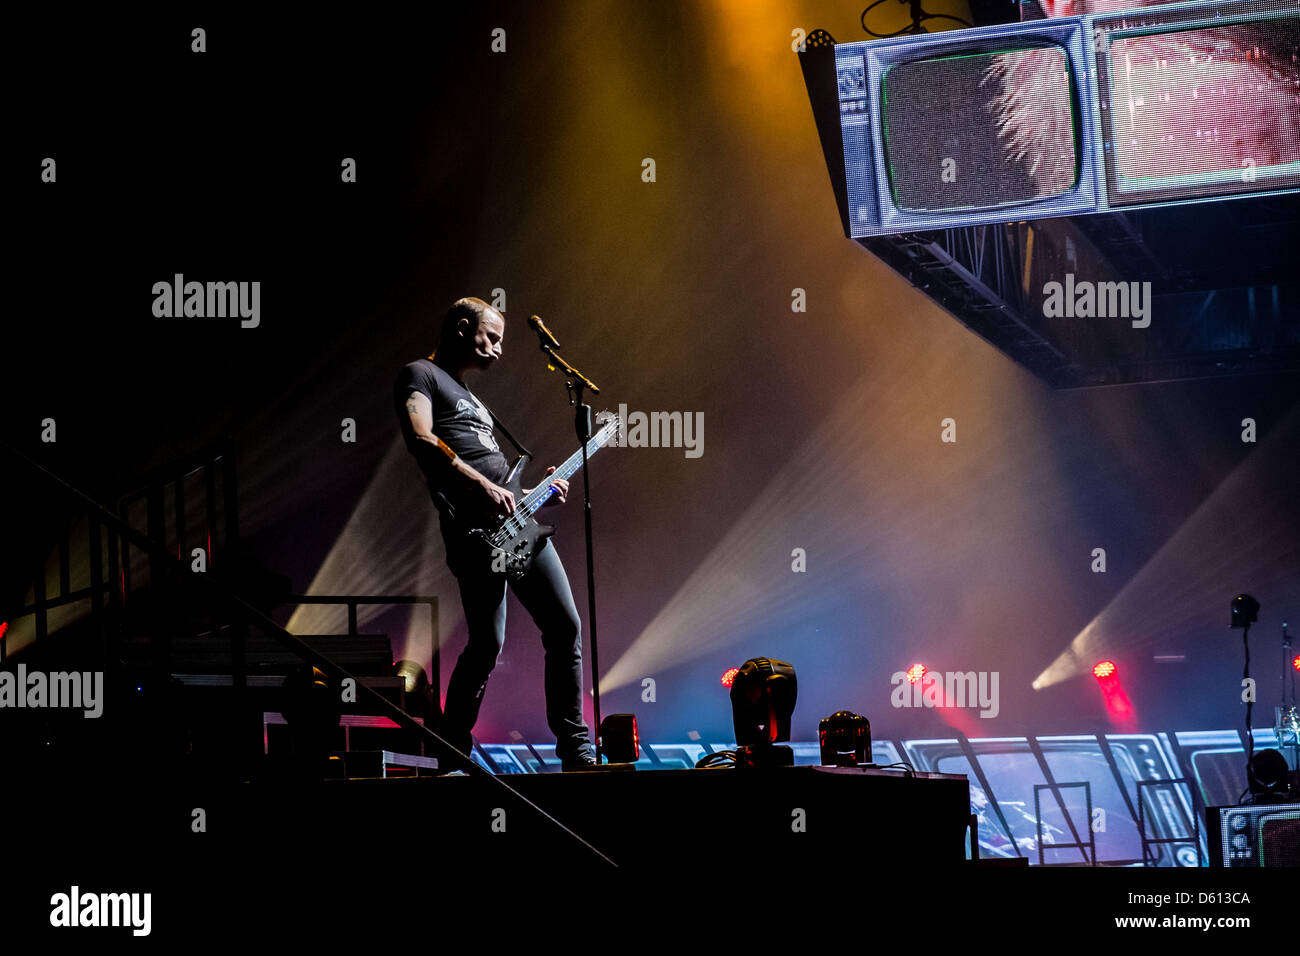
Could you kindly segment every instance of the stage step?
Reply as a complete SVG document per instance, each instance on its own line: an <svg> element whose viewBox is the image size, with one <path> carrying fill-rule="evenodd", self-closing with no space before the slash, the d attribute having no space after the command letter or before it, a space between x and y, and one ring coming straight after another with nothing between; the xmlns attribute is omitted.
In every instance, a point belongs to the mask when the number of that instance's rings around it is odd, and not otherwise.
<svg viewBox="0 0 1300 956"><path fill-rule="evenodd" d="M376 772L358 774L353 772L351 763L347 763L347 776L387 777L381 755L409 758L409 762L391 761L392 766L434 769L438 766L436 758L426 756L424 742L401 728L388 717L359 713L346 713L340 716L339 726L342 731L342 749L334 752L347 760L351 754L368 754L381 756L368 758L364 766ZM279 753L288 741L285 730L276 731L272 728L287 728L287 721L280 712L267 711L262 714L263 736L263 752L269 755L274 748ZM359 749L353 750L354 731L357 731ZM425 721L422 717L412 717L418 724L424 725ZM375 747L376 742L387 746ZM404 748L397 751L392 745ZM417 750L413 755L406 750Z"/></svg>
<svg viewBox="0 0 1300 956"><path fill-rule="evenodd" d="M385 750L374 751L367 750L337 752L331 755L343 759L347 779L357 779L388 778L393 770L403 771L397 774L404 777L421 775L421 771L434 771L438 769L439 763L437 758L420 755L406 754Z"/></svg>
<svg viewBox="0 0 1300 956"><path fill-rule="evenodd" d="M388 635L295 635L310 647L357 676L377 677L392 675L393 663L391 643ZM170 639L171 668L174 673L224 675L232 674L231 653L232 637L228 628L216 632L197 636L175 636ZM277 674L282 676L300 668L303 661L272 638L253 632L244 637L245 669L249 676L260 674ZM150 638L139 636L121 641L125 657L146 658L150 653Z"/></svg>

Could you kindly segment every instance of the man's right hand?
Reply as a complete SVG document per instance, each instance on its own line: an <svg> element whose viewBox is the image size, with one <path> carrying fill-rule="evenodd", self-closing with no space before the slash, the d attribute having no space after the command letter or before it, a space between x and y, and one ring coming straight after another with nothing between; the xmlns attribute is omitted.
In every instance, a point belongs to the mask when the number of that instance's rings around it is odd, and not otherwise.
<svg viewBox="0 0 1300 956"><path fill-rule="evenodd" d="M491 509L491 513L499 517L504 517L510 514L515 509L515 500L512 492L485 479L481 485L489 501L488 505Z"/></svg>

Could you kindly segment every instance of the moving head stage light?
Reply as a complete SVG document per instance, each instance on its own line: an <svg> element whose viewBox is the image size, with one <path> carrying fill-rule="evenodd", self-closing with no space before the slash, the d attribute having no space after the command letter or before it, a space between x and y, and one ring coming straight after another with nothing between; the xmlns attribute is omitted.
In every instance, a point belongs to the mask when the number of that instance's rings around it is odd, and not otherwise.
<svg viewBox="0 0 1300 956"><path fill-rule="evenodd" d="M736 674L730 690L734 729L737 743L736 767L793 765L793 751L787 747L777 747L772 745L790 739L790 722L797 695L797 681L794 669L788 662L755 657L745 662Z"/></svg>
<svg viewBox="0 0 1300 956"><path fill-rule="evenodd" d="M839 711L820 721L819 738L822 766L867 766L871 764L871 736L869 720L865 717L848 711Z"/></svg>

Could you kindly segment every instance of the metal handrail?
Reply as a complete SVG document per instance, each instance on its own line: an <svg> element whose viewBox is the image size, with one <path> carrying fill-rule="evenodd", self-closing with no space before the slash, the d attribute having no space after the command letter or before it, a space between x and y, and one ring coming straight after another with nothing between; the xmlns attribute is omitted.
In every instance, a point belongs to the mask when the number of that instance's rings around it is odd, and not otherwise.
<svg viewBox="0 0 1300 956"><path fill-rule="evenodd" d="M432 673L427 676L435 691L440 690L441 684L437 603L437 597L430 595L290 595L273 606L279 607L291 604L302 605L347 605L348 636L358 636L357 609L359 605L391 605L424 604L429 608L433 652L431 660Z"/></svg>

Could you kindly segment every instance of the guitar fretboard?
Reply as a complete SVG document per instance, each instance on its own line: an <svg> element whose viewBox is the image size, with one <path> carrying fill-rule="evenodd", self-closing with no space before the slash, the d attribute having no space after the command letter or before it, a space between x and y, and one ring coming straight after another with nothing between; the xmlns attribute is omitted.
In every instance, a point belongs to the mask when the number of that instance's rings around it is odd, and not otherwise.
<svg viewBox="0 0 1300 956"><path fill-rule="evenodd" d="M504 533L512 535L522 530L524 523L557 491L551 483L557 478L566 480L581 468L583 459L581 447L545 478L545 484L537 487L516 504L515 509L498 530L497 535ZM621 423L618 418L607 421L588 441L586 448L588 458L607 443L618 433Z"/></svg>

